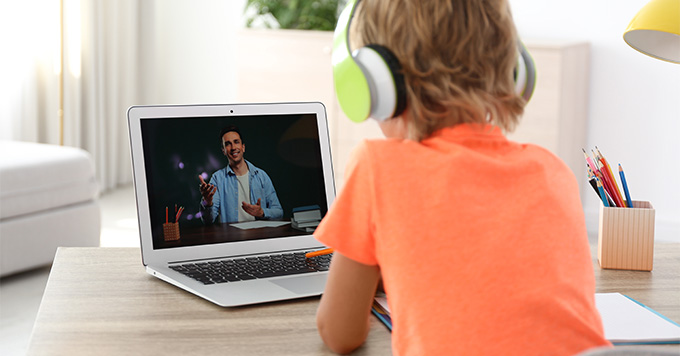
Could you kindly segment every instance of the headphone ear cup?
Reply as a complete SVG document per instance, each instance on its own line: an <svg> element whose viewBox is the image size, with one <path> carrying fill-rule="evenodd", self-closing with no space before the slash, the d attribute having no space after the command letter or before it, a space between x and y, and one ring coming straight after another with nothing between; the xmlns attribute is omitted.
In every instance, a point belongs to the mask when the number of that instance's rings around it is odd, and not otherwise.
<svg viewBox="0 0 680 356"><path fill-rule="evenodd" d="M404 111L406 104L406 93L404 79L399 62L394 54L385 47L379 45L371 44L353 51L352 58L361 69L370 89L370 112L369 117L380 121L392 118L399 115Z"/></svg>
<svg viewBox="0 0 680 356"><path fill-rule="evenodd" d="M402 72L402 68L400 63L395 54L386 47L375 44L370 44L365 46L374 50L383 58L391 74L394 84L395 89L396 101L393 114L390 118L396 117L402 114L405 109L407 99L406 95L405 80Z"/></svg>
<svg viewBox="0 0 680 356"><path fill-rule="evenodd" d="M515 81L515 92L520 95L528 102L531 98L535 88L536 80L536 70L534 61L523 43L520 42L518 50L518 64L514 71Z"/></svg>
<svg viewBox="0 0 680 356"><path fill-rule="evenodd" d="M336 96L341 109L349 119L355 122L364 122L371 114L372 99L370 78L364 74L365 70L356 59L349 46L349 32L351 20L357 7L358 0L349 0L338 18L333 37L333 47L331 59L333 74L333 80Z"/></svg>
<svg viewBox="0 0 680 356"><path fill-rule="evenodd" d="M406 92L404 79L401 66L395 55L385 47L376 45L370 45L356 50L352 52L349 45L349 32L351 20L360 0L348 0L346 6L339 16L333 39L332 61L335 93L341 108L350 120L360 123L370 117L380 121L401 115L406 106Z"/></svg>

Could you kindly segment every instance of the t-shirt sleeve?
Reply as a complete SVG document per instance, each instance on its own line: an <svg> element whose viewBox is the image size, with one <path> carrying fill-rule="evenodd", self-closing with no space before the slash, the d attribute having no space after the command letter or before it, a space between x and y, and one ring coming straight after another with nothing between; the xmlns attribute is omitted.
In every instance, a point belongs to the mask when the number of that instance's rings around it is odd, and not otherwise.
<svg viewBox="0 0 680 356"><path fill-rule="evenodd" d="M375 253L374 229L375 189L373 180L371 156L368 143L364 141L356 147L346 169L344 185L324 218L314 233L315 238L327 246L331 247L343 255L362 264L371 265L378 265Z"/></svg>

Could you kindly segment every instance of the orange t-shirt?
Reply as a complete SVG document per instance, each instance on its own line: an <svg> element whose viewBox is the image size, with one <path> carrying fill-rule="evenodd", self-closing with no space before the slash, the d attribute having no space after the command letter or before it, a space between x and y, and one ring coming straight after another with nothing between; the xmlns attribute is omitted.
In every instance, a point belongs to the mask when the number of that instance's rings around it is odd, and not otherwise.
<svg viewBox="0 0 680 356"><path fill-rule="evenodd" d="M589 348L609 344L604 338L602 323L594 302L595 282L583 213L575 176L561 160L538 146L511 142L494 126L463 124L441 130L422 142L395 139L366 141L357 148L347 170L345 185L315 233L317 239L349 258L364 264L380 266L393 322L392 346L395 355L572 355Z"/></svg>

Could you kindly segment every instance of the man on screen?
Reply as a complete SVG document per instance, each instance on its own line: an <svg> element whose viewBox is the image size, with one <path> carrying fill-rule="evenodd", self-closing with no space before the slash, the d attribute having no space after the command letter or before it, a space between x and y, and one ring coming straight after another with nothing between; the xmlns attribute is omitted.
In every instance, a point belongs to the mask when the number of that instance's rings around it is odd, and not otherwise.
<svg viewBox="0 0 680 356"><path fill-rule="evenodd" d="M249 221L257 219L281 219L284 213L271 180L265 171L254 166L244 158L245 148L240 131L236 126L231 125L222 129L220 133L222 152L228 159L229 165L213 173L209 183L205 182L203 176L199 176L200 182L199 186L202 198L201 203L202 218L205 223L210 224L214 223L219 215L220 222L227 223Z"/></svg>

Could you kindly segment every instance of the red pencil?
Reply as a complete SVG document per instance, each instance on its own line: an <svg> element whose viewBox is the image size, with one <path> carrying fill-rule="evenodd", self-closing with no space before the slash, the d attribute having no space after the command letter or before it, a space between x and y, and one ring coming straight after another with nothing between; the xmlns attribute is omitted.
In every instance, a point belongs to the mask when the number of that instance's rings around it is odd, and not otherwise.
<svg viewBox="0 0 680 356"><path fill-rule="evenodd" d="M609 164L597 146L594 147L597 151L602 168L603 173L606 173L607 177L610 181L610 184L614 194L617 196L622 205L619 207L626 207L625 199L624 198L619 187L613 172Z"/></svg>
<svg viewBox="0 0 680 356"><path fill-rule="evenodd" d="M601 161L603 168L600 170L606 175L610 182L611 188L613 192L617 197L621 204L619 207L626 207L623 197L620 192L618 185L614 176L605 158L602 155Z"/></svg>
<svg viewBox="0 0 680 356"><path fill-rule="evenodd" d="M175 221L175 222L179 222L178 221L184 209L184 207L180 207L176 214Z"/></svg>
<svg viewBox="0 0 680 356"><path fill-rule="evenodd" d="M168 222L168 207L166 207L165 212L166 217L165 221L166 219L166 225Z"/></svg>
<svg viewBox="0 0 680 356"><path fill-rule="evenodd" d="M610 179L610 178L606 172L606 169L601 169L600 172L600 179L603 181L605 189L606 189L610 196L614 201L617 207L625 207L625 206L618 195L616 194L616 190L612 187L614 187Z"/></svg>

